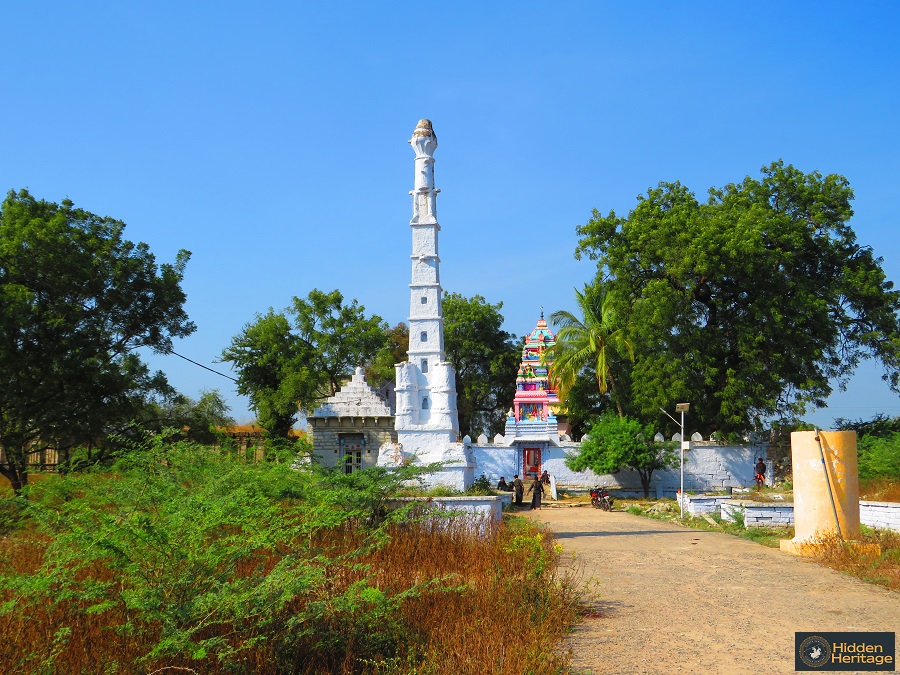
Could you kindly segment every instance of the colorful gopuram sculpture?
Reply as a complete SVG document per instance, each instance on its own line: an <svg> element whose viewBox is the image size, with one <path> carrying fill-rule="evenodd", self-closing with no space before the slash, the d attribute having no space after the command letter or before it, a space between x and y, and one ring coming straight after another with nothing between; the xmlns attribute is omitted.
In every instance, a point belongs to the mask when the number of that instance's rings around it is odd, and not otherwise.
<svg viewBox="0 0 900 675"><path fill-rule="evenodd" d="M541 362L546 350L556 343L555 336L548 328L542 312L534 330L525 338L522 354L522 359L517 376L517 389L514 400L513 411L516 422L526 423L549 422L555 423L555 415L559 406L558 392L553 388L548 371L548 365Z"/></svg>
<svg viewBox="0 0 900 675"><path fill-rule="evenodd" d="M548 328L542 311L535 328L524 340L521 361L516 380L517 388L512 407L507 416L505 435L521 453L521 470L523 475L530 476L538 473L542 465L542 458L549 448L558 446L561 434L566 432L565 423L560 425L557 416L560 412L561 403L550 374L551 363L544 359L545 352L556 343L555 335Z"/></svg>

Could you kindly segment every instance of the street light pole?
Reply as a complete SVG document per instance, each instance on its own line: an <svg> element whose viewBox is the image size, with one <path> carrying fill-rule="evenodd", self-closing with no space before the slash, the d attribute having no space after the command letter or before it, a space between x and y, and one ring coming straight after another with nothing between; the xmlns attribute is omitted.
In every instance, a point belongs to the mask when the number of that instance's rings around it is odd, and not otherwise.
<svg viewBox="0 0 900 675"><path fill-rule="evenodd" d="M680 492L681 496L680 503L680 518L683 519L684 513L684 416L685 412L682 408L681 413L680 445L681 449L680 454Z"/></svg>
<svg viewBox="0 0 900 675"><path fill-rule="evenodd" d="M680 403L676 405L676 412L681 412L681 430L680 434L681 440L680 444L681 446L680 459L681 457L680 478L681 481L680 490L681 497L680 502L680 517L683 521L684 513L684 501L685 497L684 492L684 453L685 449L684 426L684 413L690 409L690 403Z"/></svg>
<svg viewBox="0 0 900 675"><path fill-rule="evenodd" d="M680 430L680 489L679 493L680 517L682 520L684 516L684 453L685 449L684 430L684 418L685 412L689 411L690 403L677 403L675 411L681 413ZM659 409L677 424L680 423L663 409Z"/></svg>

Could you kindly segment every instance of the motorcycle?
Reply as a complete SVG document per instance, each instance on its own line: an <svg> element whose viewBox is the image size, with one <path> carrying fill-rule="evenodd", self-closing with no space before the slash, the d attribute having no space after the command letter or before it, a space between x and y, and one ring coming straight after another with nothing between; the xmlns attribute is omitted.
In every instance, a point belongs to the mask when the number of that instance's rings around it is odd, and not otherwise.
<svg viewBox="0 0 900 675"><path fill-rule="evenodd" d="M590 489L591 504L595 507L607 511L612 511L613 499L605 487L599 486Z"/></svg>

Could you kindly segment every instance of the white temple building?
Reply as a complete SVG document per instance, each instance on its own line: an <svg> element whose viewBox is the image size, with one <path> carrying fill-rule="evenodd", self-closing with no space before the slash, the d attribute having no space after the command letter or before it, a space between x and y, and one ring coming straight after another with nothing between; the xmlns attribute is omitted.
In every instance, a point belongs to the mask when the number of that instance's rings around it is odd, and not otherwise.
<svg viewBox="0 0 900 675"><path fill-rule="evenodd" d="M447 468L430 476L427 482L464 490L474 482L474 458L467 444L457 442L459 428L454 368L445 358L438 244L437 196L440 191L434 184L434 155L438 142L430 121L424 118L418 124L409 142L415 153L415 174L410 225L412 232L410 307L408 321L410 338L407 361L396 365L396 402L395 425L397 443L385 443L380 450L378 464L388 466L411 460L421 464L440 462Z"/></svg>

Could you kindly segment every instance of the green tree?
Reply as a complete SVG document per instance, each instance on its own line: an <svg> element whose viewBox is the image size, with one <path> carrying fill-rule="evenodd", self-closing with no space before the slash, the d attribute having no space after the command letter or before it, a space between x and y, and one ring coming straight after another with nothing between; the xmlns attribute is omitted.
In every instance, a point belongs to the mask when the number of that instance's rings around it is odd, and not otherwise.
<svg viewBox="0 0 900 675"><path fill-rule="evenodd" d="M624 323L602 281L598 278L593 284L585 285L584 292L574 291L581 318L568 311L556 311L551 316L551 322L559 328L556 341L544 354L543 361L553 361L552 371L561 399L565 401L579 375L589 368L594 372L599 393L603 395L610 393L620 415L624 415L622 403L616 391L613 363L623 355L633 361L633 347L626 334L627 327Z"/></svg>
<svg viewBox="0 0 900 675"><path fill-rule="evenodd" d="M890 417L879 413L870 420L860 420L851 421L844 418L836 418L834 421L834 428L843 431L855 431L860 438L871 435L883 437L889 436L893 433L900 433L900 416Z"/></svg>
<svg viewBox="0 0 900 675"><path fill-rule="evenodd" d="M172 349L171 337L185 337L196 329L182 308L186 297L180 285L190 254L182 249L173 264L158 264L145 243L134 244L124 238L125 223L78 209L68 199L59 204L38 200L25 191L7 193L0 214L0 435L0 444L8 460L0 469L17 493L28 483L28 449L58 440L64 443L83 442L106 433L111 426L131 417L155 392L171 391L161 373L151 374L133 351L141 347L164 353Z"/></svg>
<svg viewBox="0 0 900 675"><path fill-rule="evenodd" d="M231 416L229 407L218 390L202 390L199 399L195 400L181 394L176 394L162 403L151 408L152 420L143 426L152 432L161 433L166 427L182 430L184 438L197 443L211 445L221 440L221 428L236 424Z"/></svg>
<svg viewBox="0 0 900 675"><path fill-rule="evenodd" d="M587 431L592 420L609 411L617 411L609 396L600 394L597 385L597 379L592 367L588 366L578 376L565 396L564 400L566 421L571 425L571 435L574 440L579 440ZM622 398L620 390L617 397ZM622 389L620 384L618 390Z"/></svg>
<svg viewBox="0 0 900 675"><path fill-rule="evenodd" d="M588 223L578 228L580 239L575 255L595 258L615 301L628 311L636 359L630 374L632 404L641 417L659 417L658 410L676 400L692 401L692 417L704 431L739 432L761 425L766 418L800 416L807 406L820 407L832 389L832 380L843 386L861 358L880 359L891 387L900 392L900 298L871 249L858 243L850 225L852 192L844 176L806 173L778 161L762 169L762 179L751 178L711 191L703 204L680 183L661 183L646 193L627 217L595 212Z"/></svg>
<svg viewBox="0 0 900 675"><path fill-rule="evenodd" d="M569 456L564 463L571 469L578 472L588 469L599 475L619 472L623 467L638 471L645 498L649 497L651 479L654 471L667 469L677 461L678 455L671 442L655 442L655 429L653 424L643 424L632 418L611 413L607 413L592 424L588 435L583 438L577 453Z"/></svg>
<svg viewBox="0 0 900 675"><path fill-rule="evenodd" d="M872 478L879 477L900 478L900 417L891 417L879 414L870 420L859 420L851 421L842 418L834 419L835 428L844 431L856 431L857 437L859 477L864 478Z"/></svg>
<svg viewBox="0 0 900 675"><path fill-rule="evenodd" d="M387 344L377 353L372 361L366 368L365 374L368 382L377 389L387 383L395 381L395 365L408 360L409 340L409 328L405 323L401 322L394 327L389 329L386 334Z"/></svg>
<svg viewBox="0 0 900 675"><path fill-rule="evenodd" d="M376 315L365 317L365 308L355 300L346 305L339 290L326 293L313 288L306 299L294 298L291 305L279 314L272 309L243 328L222 353L221 360L231 364L238 374L238 392L249 397L263 428L274 438L286 439L301 409L311 411L317 402L334 395L355 367L370 361L386 344L386 324Z"/></svg>
<svg viewBox="0 0 900 675"><path fill-rule="evenodd" d="M490 304L480 294L467 299L458 293L449 293L443 298L444 335L446 358L455 367L460 429L460 434L474 436L485 430L491 435L501 432L505 423L505 414L511 405L515 392L516 373L521 356L520 348L515 336L502 330L503 316L499 313L503 303Z"/></svg>

